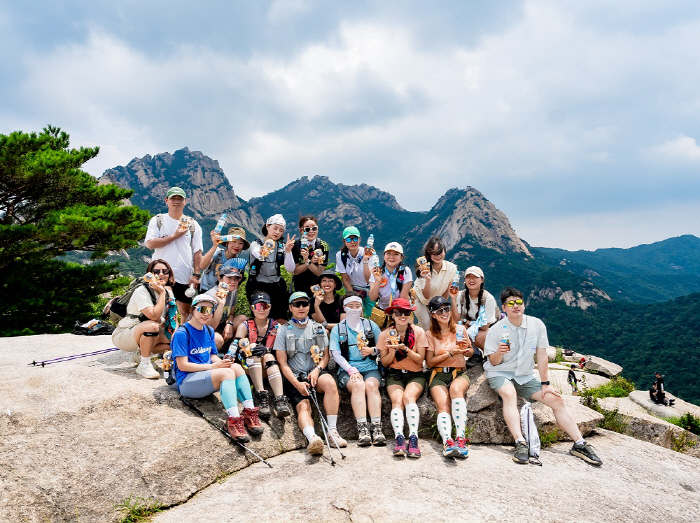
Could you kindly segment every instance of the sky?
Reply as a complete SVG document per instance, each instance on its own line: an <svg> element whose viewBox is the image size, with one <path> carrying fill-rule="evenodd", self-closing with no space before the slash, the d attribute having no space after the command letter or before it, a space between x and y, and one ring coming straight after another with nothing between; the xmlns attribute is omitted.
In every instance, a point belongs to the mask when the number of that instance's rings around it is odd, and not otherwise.
<svg viewBox="0 0 700 523"><path fill-rule="evenodd" d="M100 146L100 154L84 166L94 176L131 159L189 147L217 160L240 197L248 199L282 187L300 176L326 175L335 183L368 183L395 195L400 205L411 211L429 210L449 188L473 186L508 216L517 234L532 245L575 250L634 246L684 234L700 235L700 1L634 0L419 1L403 0L329 2L321 0L177 1L53 1L15 2L0 0L0 133L39 131L50 123L71 134L71 146Z"/></svg>

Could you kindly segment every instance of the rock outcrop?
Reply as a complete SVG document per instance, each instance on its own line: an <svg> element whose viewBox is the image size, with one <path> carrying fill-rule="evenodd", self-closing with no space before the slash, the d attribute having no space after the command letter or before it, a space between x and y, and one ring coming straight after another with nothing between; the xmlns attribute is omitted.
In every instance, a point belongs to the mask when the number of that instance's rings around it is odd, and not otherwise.
<svg viewBox="0 0 700 523"><path fill-rule="evenodd" d="M583 367L587 370L594 371L609 377L617 376L621 373L623 369L621 366L607 360L594 356L589 356Z"/></svg>

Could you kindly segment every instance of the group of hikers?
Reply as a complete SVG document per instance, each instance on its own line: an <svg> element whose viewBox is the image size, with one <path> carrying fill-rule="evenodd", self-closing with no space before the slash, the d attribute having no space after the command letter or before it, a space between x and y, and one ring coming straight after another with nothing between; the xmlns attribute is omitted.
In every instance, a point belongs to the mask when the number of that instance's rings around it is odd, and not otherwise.
<svg viewBox="0 0 700 523"><path fill-rule="evenodd" d="M430 238L412 270L405 261L402 245L394 240L378 253L371 234L363 247L358 227L347 226L342 233L343 247L335 256L335 271L326 269L331 261L328 243L320 239L318 218L304 215L293 233L281 214L267 218L261 236L249 242L243 227L232 227L223 235L223 219L210 234L212 247L203 254L202 231L196 221L185 216L186 192L173 186L165 198L168 212L151 218L144 244L155 252L147 269L147 281L133 291L124 317L113 332L113 342L123 351L132 352L140 377L159 379L150 356L171 351L176 387L185 398L203 398L218 390L228 415L227 430L234 439L243 443L264 431L260 419L295 415L313 456L323 454L326 445L348 446L337 428L340 387L349 392L358 432L357 446L387 445L381 414L381 386L391 401L390 421L394 436L393 455L420 458L418 431L420 414L417 402L426 387L437 409L437 424L445 457L464 458L468 456L466 392L470 384L466 369L481 361L488 382L502 400L504 419L515 441L514 462L529 462L529 449L522 431L517 396L551 406L558 423L574 441L570 453L596 466L602 463L590 444L585 441L559 393L548 381L546 326L539 319L525 315L524 296L519 290L508 286L500 295L500 305L484 287L484 272L478 267L469 267L460 281L456 265L445 259L447 249L439 236ZM326 442L315 433L310 398L322 393L328 431ZM239 287L244 280L250 313L236 314ZM283 266L293 276L290 290L280 271ZM177 325L177 312L185 324ZM266 378L272 394L264 387Z"/></svg>

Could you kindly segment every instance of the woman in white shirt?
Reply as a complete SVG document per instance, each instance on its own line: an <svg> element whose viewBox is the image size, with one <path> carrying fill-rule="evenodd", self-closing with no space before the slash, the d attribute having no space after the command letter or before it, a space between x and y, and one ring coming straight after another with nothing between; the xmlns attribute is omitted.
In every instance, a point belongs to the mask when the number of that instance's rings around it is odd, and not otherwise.
<svg viewBox="0 0 700 523"><path fill-rule="evenodd" d="M450 284L457 272L456 264L445 260L446 251L445 244L439 236L434 236L429 239L424 248L424 256L428 262L427 267L421 271L419 267L416 268L416 274L415 289L418 300L416 304L416 315L420 325L424 330L429 331L431 324L431 318L427 306L433 296L442 296L448 300Z"/></svg>
<svg viewBox="0 0 700 523"><path fill-rule="evenodd" d="M390 307L393 300L400 298L408 299L410 290L413 283L413 277L411 271L403 262L403 247L397 242L391 242L385 246L383 257L384 261L382 266L372 270L369 282L370 286L369 293L370 299L376 302L376 307L383 311ZM385 327L388 319L388 315L383 322L376 321L381 329Z"/></svg>
<svg viewBox="0 0 700 523"><path fill-rule="evenodd" d="M464 276L465 290L450 293L450 299L453 317L455 322L462 321L467 326L470 338L478 348L483 350L485 340L489 327L501 318L500 310L494 297L484 289L484 273L478 266L472 266L467 269Z"/></svg>

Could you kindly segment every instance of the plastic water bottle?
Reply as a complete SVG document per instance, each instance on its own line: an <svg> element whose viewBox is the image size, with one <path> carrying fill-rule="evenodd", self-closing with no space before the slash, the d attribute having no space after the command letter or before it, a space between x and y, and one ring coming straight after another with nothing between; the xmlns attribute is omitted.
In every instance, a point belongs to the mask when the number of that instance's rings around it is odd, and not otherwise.
<svg viewBox="0 0 700 523"><path fill-rule="evenodd" d="M374 242L374 238L373 234L370 234L367 241L367 248L373 249Z"/></svg>
<svg viewBox="0 0 700 523"><path fill-rule="evenodd" d="M454 295L458 292L459 288L459 280L460 282L459 275L459 271L457 271L452 281L451 286L451 291Z"/></svg>
<svg viewBox="0 0 700 523"><path fill-rule="evenodd" d="M235 360L235 356L238 350L238 340L234 340L231 344L229 349L223 359L226 360L234 361Z"/></svg>
<svg viewBox="0 0 700 523"><path fill-rule="evenodd" d="M457 325L456 330L456 342L458 345L463 343L464 341L464 331L463 322L460 320Z"/></svg>
<svg viewBox="0 0 700 523"><path fill-rule="evenodd" d="M308 234L305 232L303 232L301 239L301 248L304 249L308 249Z"/></svg>
<svg viewBox="0 0 700 523"><path fill-rule="evenodd" d="M508 345L510 349L510 342L509 331L507 325L503 325L503 329L501 339L501 343Z"/></svg>
<svg viewBox="0 0 700 523"><path fill-rule="evenodd" d="M227 214L223 213L217 223L214 231L220 234L226 221Z"/></svg>

